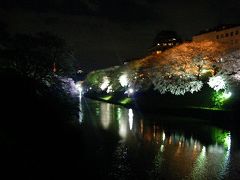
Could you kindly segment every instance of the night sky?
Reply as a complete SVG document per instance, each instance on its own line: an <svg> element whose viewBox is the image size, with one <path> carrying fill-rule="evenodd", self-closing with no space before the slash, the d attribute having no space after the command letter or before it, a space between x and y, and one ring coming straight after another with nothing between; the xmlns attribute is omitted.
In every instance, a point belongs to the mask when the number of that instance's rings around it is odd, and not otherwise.
<svg viewBox="0 0 240 180"><path fill-rule="evenodd" d="M223 1L217 0L167 0L163 1L159 0L121 0L117 1L113 0L4 0L0 0L0 21L8 23L8 31L13 32L32 33L42 31L48 31L53 32L67 40L73 49L82 69L87 71L96 68L104 68L109 66L122 64L124 60L139 58L147 54L147 50L151 45L156 34L162 30L176 30L183 39L190 39L192 35L197 33L202 30L221 24L240 24L240 0L234 0Z"/></svg>

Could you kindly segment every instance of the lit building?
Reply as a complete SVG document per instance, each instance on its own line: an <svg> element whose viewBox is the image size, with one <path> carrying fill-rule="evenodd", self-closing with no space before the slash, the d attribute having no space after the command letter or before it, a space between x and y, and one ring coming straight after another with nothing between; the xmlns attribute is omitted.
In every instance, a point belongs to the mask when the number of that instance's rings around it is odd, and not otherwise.
<svg viewBox="0 0 240 180"><path fill-rule="evenodd" d="M192 39L193 42L198 42L206 40L216 41L222 43L226 45L231 49L239 49L240 47L240 25L223 25L225 26L220 26L200 32L199 34L193 36Z"/></svg>
<svg viewBox="0 0 240 180"><path fill-rule="evenodd" d="M148 50L152 53L154 53L158 54L164 51L173 47L182 43L182 41L181 39L175 31L160 31L162 32L158 33L153 42L153 46Z"/></svg>

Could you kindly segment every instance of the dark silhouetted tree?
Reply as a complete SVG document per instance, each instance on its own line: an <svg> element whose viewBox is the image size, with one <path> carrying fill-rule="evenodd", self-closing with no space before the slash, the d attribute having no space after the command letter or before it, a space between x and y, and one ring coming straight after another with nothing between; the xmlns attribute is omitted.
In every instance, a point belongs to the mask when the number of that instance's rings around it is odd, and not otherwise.
<svg viewBox="0 0 240 180"><path fill-rule="evenodd" d="M58 75L69 75L74 72L74 57L72 53L63 39L49 33L39 33L34 35L30 34L17 34L9 39L9 42L5 48L1 50L1 56L0 54L1 62L1 68L9 68L13 69L19 73L37 80L42 80L51 77L55 73ZM56 70L57 71L53 72L53 67L55 65Z"/></svg>

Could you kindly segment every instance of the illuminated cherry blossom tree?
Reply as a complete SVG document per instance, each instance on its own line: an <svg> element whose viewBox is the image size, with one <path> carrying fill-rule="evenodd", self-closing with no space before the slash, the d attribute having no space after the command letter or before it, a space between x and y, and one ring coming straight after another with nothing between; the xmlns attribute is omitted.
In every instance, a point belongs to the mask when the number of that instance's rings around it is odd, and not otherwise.
<svg viewBox="0 0 240 180"><path fill-rule="evenodd" d="M152 70L151 77L155 89L162 93L169 92L176 95L184 95L187 91L192 93L198 91L202 88L203 84L203 78L206 76L212 76L216 73L215 64L220 60L221 56L225 51L224 47L216 42L206 41L197 43L196 42L186 43L171 49L159 55L155 55L158 57L153 58L153 63L154 67L148 68Z"/></svg>

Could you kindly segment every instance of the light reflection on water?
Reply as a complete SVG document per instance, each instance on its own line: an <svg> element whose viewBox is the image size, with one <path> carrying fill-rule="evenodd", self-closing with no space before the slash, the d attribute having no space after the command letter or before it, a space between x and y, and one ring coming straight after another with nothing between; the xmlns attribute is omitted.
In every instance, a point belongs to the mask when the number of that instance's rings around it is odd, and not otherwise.
<svg viewBox="0 0 240 180"><path fill-rule="evenodd" d="M100 116L101 116L100 118L101 124L104 129L108 129L111 122L112 110L111 111L112 106L111 104L105 103L101 103L100 106Z"/></svg>
<svg viewBox="0 0 240 180"><path fill-rule="evenodd" d="M232 141L231 132L214 127L202 125L198 125L192 128L190 124L186 124L186 127L179 126L174 127L170 124L166 123L164 117L159 117L159 122L148 117L144 117L135 112L131 109L127 109L119 106L106 103L102 103L86 100L84 105L80 105L82 115L80 123L92 121L95 128L113 132L120 138L115 140L117 141L113 154L109 154L113 162L108 173L116 179L123 179L129 176L137 176L138 172L145 172L141 179L147 178L152 179L159 179L163 178L172 179L222 179L229 176L230 172ZM82 98L80 103L83 103ZM137 170L133 168L139 168Z"/></svg>
<svg viewBox="0 0 240 180"><path fill-rule="evenodd" d="M82 100L82 94L80 91L79 98L79 121L80 125L83 121L83 119L84 115L82 105L83 107L82 103L83 105Z"/></svg>

